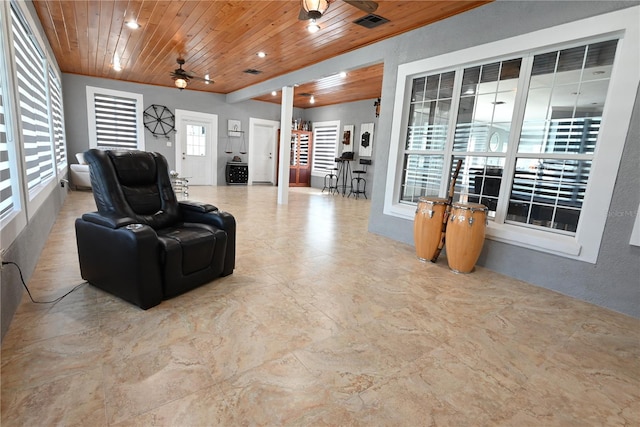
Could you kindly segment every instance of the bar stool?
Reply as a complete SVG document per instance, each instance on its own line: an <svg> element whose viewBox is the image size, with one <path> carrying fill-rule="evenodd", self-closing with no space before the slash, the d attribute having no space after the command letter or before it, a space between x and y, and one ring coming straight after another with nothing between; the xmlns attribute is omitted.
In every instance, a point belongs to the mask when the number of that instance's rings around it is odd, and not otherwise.
<svg viewBox="0 0 640 427"><path fill-rule="evenodd" d="M363 165L362 169L352 171L356 176L352 179L351 186L351 190L349 195L354 194L355 199L359 199L358 198L361 193L366 199L366 179L361 176L366 174L368 165L371 165L372 161L369 159L359 159L359 164Z"/></svg>
<svg viewBox="0 0 640 427"><path fill-rule="evenodd" d="M338 182L338 178L337 174L338 172L338 168L331 168L324 178L324 185L322 191L323 193L326 188L330 194L334 194L338 192L338 188L337 184Z"/></svg>

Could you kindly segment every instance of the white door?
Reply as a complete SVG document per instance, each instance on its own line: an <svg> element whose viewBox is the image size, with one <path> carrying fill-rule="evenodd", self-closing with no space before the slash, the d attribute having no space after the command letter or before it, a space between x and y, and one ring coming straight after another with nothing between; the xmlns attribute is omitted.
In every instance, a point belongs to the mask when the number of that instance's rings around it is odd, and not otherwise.
<svg viewBox="0 0 640 427"><path fill-rule="evenodd" d="M180 110L176 110L176 170L180 176L188 179L190 185L217 185L217 115Z"/></svg>
<svg viewBox="0 0 640 427"><path fill-rule="evenodd" d="M280 126L280 122L276 121L250 118L249 157L249 182L252 184L274 184L276 175L277 147L278 130Z"/></svg>

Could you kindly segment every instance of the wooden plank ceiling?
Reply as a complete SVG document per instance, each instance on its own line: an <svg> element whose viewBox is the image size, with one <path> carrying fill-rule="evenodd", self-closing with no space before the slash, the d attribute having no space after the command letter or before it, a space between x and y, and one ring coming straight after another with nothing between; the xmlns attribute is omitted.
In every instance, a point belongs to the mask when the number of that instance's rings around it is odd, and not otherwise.
<svg viewBox="0 0 640 427"><path fill-rule="evenodd" d="M33 0L34 5L62 72L169 87L174 85L170 72L177 68L176 58L183 58L186 62L183 68L198 76L209 75L214 82L208 85L198 80L191 80L187 89L224 94L309 66L335 56L463 12L487 3L492 0L476 0L379 1L375 14L388 19L388 23L369 30L352 22L368 14L340 0L331 1L330 7L318 21L321 30L313 35L306 30L309 21L299 21L300 0L262 1L120 0ZM382 78L382 63L357 70L347 70L347 77L326 79L301 85L295 89L294 107L307 108L380 97ZM275 95L267 94L255 99L280 103L280 92ZM142 26L134 31L124 24L133 18ZM113 70L114 61L119 61L122 71ZM300 94L314 94L315 104L310 105L310 97ZM244 73L247 69L258 70L259 74ZM263 58L256 56L260 50L268 55Z"/></svg>

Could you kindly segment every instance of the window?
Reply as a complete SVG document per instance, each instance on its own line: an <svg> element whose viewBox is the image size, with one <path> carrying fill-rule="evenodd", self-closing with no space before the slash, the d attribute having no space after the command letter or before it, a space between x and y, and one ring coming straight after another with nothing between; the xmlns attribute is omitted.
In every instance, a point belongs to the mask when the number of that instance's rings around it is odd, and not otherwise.
<svg viewBox="0 0 640 427"><path fill-rule="evenodd" d="M130 150L135 149L144 150L144 132L142 126L142 111L143 99L142 95L87 86L87 98L90 147L104 149L121 149Z"/></svg>
<svg viewBox="0 0 640 427"><path fill-rule="evenodd" d="M53 138L55 150L55 160L59 171L63 170L67 165L67 160L66 143L64 129L64 121L61 84L51 65L49 68L49 83L51 102L51 115Z"/></svg>
<svg viewBox="0 0 640 427"><path fill-rule="evenodd" d="M0 211L1 237L4 247L10 245L56 188L56 175L66 173L67 161L60 79L54 60L43 47L48 45L34 29L39 28L38 22L33 20L30 12L25 7L24 2L0 2Z"/></svg>
<svg viewBox="0 0 640 427"><path fill-rule="evenodd" d="M323 176L327 173L327 170L335 167L335 162L338 139L338 135L339 121L329 121L325 122L316 122L313 126L313 147L312 170L312 175Z"/></svg>
<svg viewBox="0 0 640 427"><path fill-rule="evenodd" d="M18 11L11 5L12 21L13 42L19 95L19 113L24 157L29 195L31 199L40 191L41 185L53 178L54 174L54 163L52 143L49 120L47 83L44 54L31 35L29 28Z"/></svg>
<svg viewBox="0 0 640 427"><path fill-rule="evenodd" d="M186 154L192 156L206 156L206 126L187 124L186 129Z"/></svg>
<svg viewBox="0 0 640 427"><path fill-rule="evenodd" d="M627 88L637 88L639 77L627 68L637 69L637 32L626 30L639 26L622 11L562 26L399 66L396 103L384 213L412 219L418 197L446 195L451 168L459 158L464 161L457 183L455 201L482 203L490 209L487 237L595 263L606 216L591 210L605 199L608 204L616 176L606 167L617 167L625 139L634 99ZM538 46L539 40L553 40L554 48ZM596 27L606 35L592 34ZM483 61L483 56L497 59Z"/></svg>

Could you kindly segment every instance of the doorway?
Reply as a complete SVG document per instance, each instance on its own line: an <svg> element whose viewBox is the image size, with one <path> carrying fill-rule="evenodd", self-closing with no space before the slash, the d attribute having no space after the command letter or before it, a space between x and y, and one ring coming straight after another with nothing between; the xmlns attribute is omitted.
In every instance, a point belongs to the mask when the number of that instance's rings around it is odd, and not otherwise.
<svg viewBox="0 0 640 427"><path fill-rule="evenodd" d="M248 160L249 180L250 185L260 184L274 185L276 181L276 168L278 132L280 125L279 121L250 118L249 147L249 156Z"/></svg>
<svg viewBox="0 0 640 427"><path fill-rule="evenodd" d="M217 115L176 109L176 170L181 177L188 178L190 185L217 185L217 173L218 147L217 136L218 132Z"/></svg>

